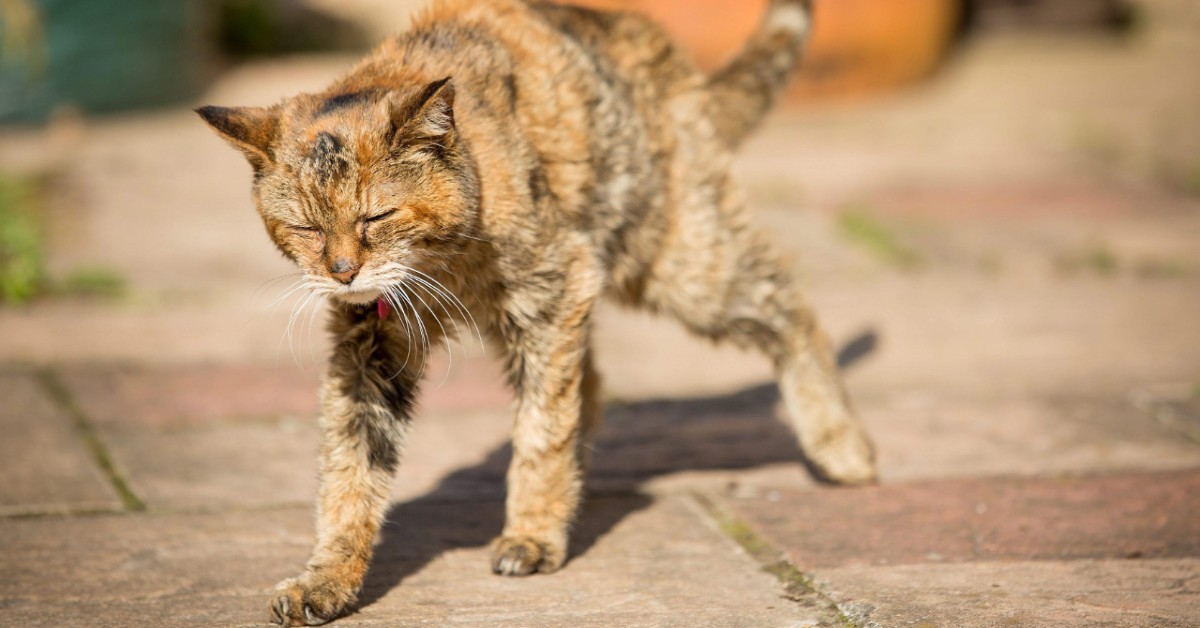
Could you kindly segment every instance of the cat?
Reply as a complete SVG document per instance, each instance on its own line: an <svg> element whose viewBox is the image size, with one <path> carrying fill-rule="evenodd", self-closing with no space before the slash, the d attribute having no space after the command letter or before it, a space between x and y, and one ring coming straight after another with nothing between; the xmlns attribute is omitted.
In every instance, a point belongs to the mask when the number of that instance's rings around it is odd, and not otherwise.
<svg viewBox="0 0 1200 628"><path fill-rule="evenodd" d="M415 19L411 30L387 41L322 93L297 95L271 107L203 107L196 110L210 127L245 155L253 169L253 197L272 241L304 272L309 290L329 299L334 346L321 391L321 447L316 546L303 574L280 583L269 604L273 620L286 625L318 625L336 618L355 604L383 517L426 356L448 340L455 325L474 326L504 359L517 400L504 529L491 548L493 571L510 576L554 572L567 558L569 527L580 506L587 444L601 417L599 383L588 342L593 309L601 297L675 318L701 337L759 350L771 359L799 442L815 473L833 483L860 484L876 480L873 446L852 412L837 373L829 343L767 238L752 228L741 192L730 172L733 151L765 115L785 85L809 31L808 0L771 0L761 27L729 65L711 77L703 75L658 26L635 14L592 10L532 0L443 0Z"/></svg>

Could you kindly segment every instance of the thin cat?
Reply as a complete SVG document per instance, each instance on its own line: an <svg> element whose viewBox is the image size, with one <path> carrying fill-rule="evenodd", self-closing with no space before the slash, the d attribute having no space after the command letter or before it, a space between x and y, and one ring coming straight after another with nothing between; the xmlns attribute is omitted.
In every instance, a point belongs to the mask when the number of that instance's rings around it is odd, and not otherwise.
<svg viewBox="0 0 1200 628"><path fill-rule="evenodd" d="M639 16L521 0L444 0L425 12L409 31L388 41L322 93L297 95L269 108L200 107L199 116L247 157L254 171L253 198L273 242L305 272L308 289L330 301L334 348L322 389L320 475L316 546L303 574L280 583L269 606L276 623L313 626L332 620L355 604L380 526L427 355L447 342L456 326L477 328L505 361L517 400L504 529L493 545L492 569L507 576L553 572L566 561L570 525L580 506L587 443L601 418L599 384L588 343L593 309L602 297L676 318L698 336L759 350L770 358L802 449L818 474L835 483L860 484L876 479L873 448L848 405L827 340L767 238L752 229L742 194L730 171L733 150L761 120L785 85L809 29L807 0L772 0L761 27L731 64L712 77L704 76L659 27Z"/></svg>

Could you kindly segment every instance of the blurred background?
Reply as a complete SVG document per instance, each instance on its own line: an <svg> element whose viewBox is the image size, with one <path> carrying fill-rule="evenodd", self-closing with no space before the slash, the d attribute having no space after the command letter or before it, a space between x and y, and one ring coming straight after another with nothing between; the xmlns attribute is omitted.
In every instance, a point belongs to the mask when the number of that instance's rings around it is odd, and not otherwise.
<svg viewBox="0 0 1200 628"><path fill-rule="evenodd" d="M760 223L790 256L834 341L858 358L846 374L852 395L878 443L884 483L1172 471L1200 468L1200 4L1194 0L816 0L813 44L785 102L743 151L737 165ZM315 387L327 345L318 314L287 292L293 272L271 247L249 200L250 168L190 112L197 105L268 105L296 92L321 89L382 38L404 28L422 0L164 0L129 3L74 0L0 0L0 376L5 434L0 453L0 486L0 514L308 507L313 493ZM696 342L671 323L604 308L597 323L596 344L610 404L592 482L596 490L670 492L682 487L752 500L784 486L811 489L786 431L773 420L770 367L757 357ZM491 498L502 492L508 397L494 364L469 345L433 369L420 424L394 497ZM592 0L583 4L647 12L667 26L705 69L717 69L757 25L765 0ZM275 582L263 567L246 566L251 588ZM915 563L937 563L939 551L913 553ZM1115 545L1100 538L1090 556L1107 556ZM76 454L47 462L46 447ZM1152 525L1146 538L1170 536ZM888 591L872 580L862 591ZM935 604L947 614L962 604Z"/></svg>

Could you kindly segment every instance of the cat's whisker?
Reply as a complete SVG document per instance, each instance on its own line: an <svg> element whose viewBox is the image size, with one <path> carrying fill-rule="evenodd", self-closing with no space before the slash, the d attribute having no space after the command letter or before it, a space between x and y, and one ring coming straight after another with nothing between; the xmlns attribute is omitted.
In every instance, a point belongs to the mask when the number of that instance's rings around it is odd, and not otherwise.
<svg viewBox="0 0 1200 628"><path fill-rule="evenodd" d="M446 304L448 302L447 295L435 285L424 279L420 276L414 274L409 277L415 281L417 286L421 288L440 307L442 311L451 322L455 329L455 339L459 339L461 335L461 330L454 315L449 310ZM450 302L451 307L457 307L454 303Z"/></svg>
<svg viewBox="0 0 1200 628"><path fill-rule="evenodd" d="M297 293L302 293L306 286L302 284L291 287L287 293L278 298L269 306L269 310L264 310L267 314L269 320L273 320L279 310L281 305L296 296ZM298 303L299 297L291 303L293 309Z"/></svg>
<svg viewBox="0 0 1200 628"><path fill-rule="evenodd" d="M313 328L315 319L322 310L329 299L329 293L323 290L317 302L312 309L307 325L307 329L306 333L309 338L309 350L310 357L315 367L317 363L317 358L315 354L315 347L316 343L312 341L313 335Z"/></svg>
<svg viewBox="0 0 1200 628"><path fill-rule="evenodd" d="M414 268L406 267L404 268L416 277L423 278L442 294L463 316L464 320L472 326L479 340L481 348L486 354L486 350L480 329L469 309L462 303L460 299L434 278L427 274Z"/></svg>
<svg viewBox="0 0 1200 628"><path fill-rule="evenodd" d="M415 279L431 287L446 299L461 313L464 319L470 318L470 313L456 296L440 282L429 274L412 267L401 265L404 271Z"/></svg>
<svg viewBox="0 0 1200 628"><path fill-rule="evenodd" d="M297 354L293 331L296 322L302 320L303 314L305 309L312 304L317 295L317 291L310 286L310 291L300 303L298 308L294 308L286 329L286 333L289 349L294 362L297 366L301 366L300 358ZM302 339L296 338L297 343Z"/></svg>
<svg viewBox="0 0 1200 628"><path fill-rule="evenodd" d="M301 276L280 296L276 298L273 302L264 308L266 310L273 310L297 292L309 286L309 282L306 277Z"/></svg>
<svg viewBox="0 0 1200 628"><path fill-rule="evenodd" d="M243 322L243 326L249 325L261 316L265 316L268 325L273 319L278 310L278 306L297 291L303 289L304 281L304 273L293 273L270 279L259 287L247 301L251 312ZM290 277L296 277L292 283L287 287L281 295L277 297L268 306L260 306L258 302L267 286L282 281Z"/></svg>
<svg viewBox="0 0 1200 628"><path fill-rule="evenodd" d="M291 333L291 326L297 314L297 311L300 305L307 297L307 296L294 302L293 302L288 322L283 332L277 345L275 360L278 364L279 354L285 341L287 341L290 349L291 345L290 339ZM309 282L305 281L300 287L312 290Z"/></svg>
<svg viewBox="0 0 1200 628"><path fill-rule="evenodd" d="M392 306L396 313L397 318L403 326L407 340L406 345L406 354L404 364L404 368L409 364L410 358L414 350L414 345L417 340L414 326L409 319L408 309L405 307L404 302L394 285L386 289L384 293L389 302Z"/></svg>
<svg viewBox="0 0 1200 628"><path fill-rule="evenodd" d="M422 341L420 354L422 362L420 371L422 375L426 366L428 357L431 353L431 343L428 331L420 312L401 282L397 287L402 298L410 307L415 321L420 332L421 341Z"/></svg>
<svg viewBox="0 0 1200 628"><path fill-rule="evenodd" d="M396 284L396 294L401 304L407 306L407 310L412 312L412 322L416 326L410 326L410 332L414 329L420 332L414 339L419 342L417 349L419 363L418 376L423 375L426 366L429 353L429 345L428 336L424 324L416 307L404 289L402 284ZM410 339L414 334L410 333Z"/></svg>
<svg viewBox="0 0 1200 628"><path fill-rule="evenodd" d="M276 350L281 349L283 343L289 339L290 335L291 322L294 318L299 307L307 295L302 293L301 297L291 303L288 321L285 325L283 333L280 340L280 345Z"/></svg>
<svg viewBox="0 0 1200 628"><path fill-rule="evenodd" d="M431 285L429 281L425 280L415 274L410 276L423 291L430 295L432 300L437 303L448 320L452 323L455 332L454 339L458 340L463 349L464 359L468 357L466 346L461 341L461 329L458 324L457 319L450 311L446 304L449 300L444 293L444 290L440 290L437 286ZM451 356L451 367L452 365L452 350L447 344L447 351ZM461 312L462 310L451 301L449 306L457 308Z"/></svg>
<svg viewBox="0 0 1200 628"><path fill-rule="evenodd" d="M438 325L442 333L443 343L447 336L447 332L441 320L418 292L412 290L412 295L417 298L431 315L433 319ZM443 386L448 379L452 369L453 361L453 351L447 347L448 363L446 371L442 381L438 386L439 390ZM442 305L443 312L452 320L447 309ZM435 299L433 299L435 303L441 304ZM410 278L418 279L415 275ZM455 326L457 332L457 324Z"/></svg>
<svg viewBox="0 0 1200 628"><path fill-rule="evenodd" d="M310 291L294 304L287 323L284 334L289 351L294 363L298 364L295 349L293 330L295 322L301 315L308 300L312 298L312 292Z"/></svg>
<svg viewBox="0 0 1200 628"><path fill-rule="evenodd" d="M265 281L256 288L250 295L249 301L252 308L256 307L258 300L267 290L280 282L290 278L296 278L291 286L295 285L303 280L304 272L295 272L289 273L272 278Z"/></svg>

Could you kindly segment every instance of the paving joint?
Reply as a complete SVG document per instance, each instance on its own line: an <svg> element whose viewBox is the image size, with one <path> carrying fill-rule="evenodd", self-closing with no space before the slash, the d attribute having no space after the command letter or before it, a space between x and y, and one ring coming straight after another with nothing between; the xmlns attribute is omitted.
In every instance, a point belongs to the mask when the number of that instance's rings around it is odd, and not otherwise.
<svg viewBox="0 0 1200 628"><path fill-rule="evenodd" d="M703 493L694 490L690 496L723 534L738 544L763 570L776 578L784 588L786 599L818 613L818 626L834 628L862 628L859 624L851 620L837 603L818 588L813 576L802 571L789 560L785 553L761 537L745 522L723 508Z"/></svg>
<svg viewBox="0 0 1200 628"><path fill-rule="evenodd" d="M0 519L12 520L19 519L60 518L122 514L128 512L124 508L100 504L82 503L84 504L64 504L29 506L8 506L0 507Z"/></svg>
<svg viewBox="0 0 1200 628"><path fill-rule="evenodd" d="M37 371L37 379L47 394L71 419L82 441L120 499L126 511L140 512L146 510L146 504L133 491L124 477L117 468L110 453L93 425L64 384L56 371L50 368Z"/></svg>

